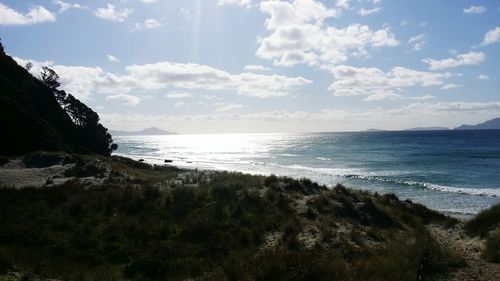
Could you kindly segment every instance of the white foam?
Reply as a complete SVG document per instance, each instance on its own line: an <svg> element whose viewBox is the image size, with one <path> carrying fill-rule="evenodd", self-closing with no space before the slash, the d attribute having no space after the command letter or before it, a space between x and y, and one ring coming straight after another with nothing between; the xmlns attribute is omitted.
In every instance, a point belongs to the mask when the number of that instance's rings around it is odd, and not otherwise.
<svg viewBox="0 0 500 281"><path fill-rule="evenodd" d="M401 180L393 179L388 179L378 176L365 176L354 174L345 176L348 178L354 178L371 181L376 181L392 183L400 184L404 185L415 186L429 189L442 192L453 193L465 194L470 195L481 196L500 197L500 189L492 188L473 188L461 187L447 186L429 183L424 182L410 181Z"/></svg>

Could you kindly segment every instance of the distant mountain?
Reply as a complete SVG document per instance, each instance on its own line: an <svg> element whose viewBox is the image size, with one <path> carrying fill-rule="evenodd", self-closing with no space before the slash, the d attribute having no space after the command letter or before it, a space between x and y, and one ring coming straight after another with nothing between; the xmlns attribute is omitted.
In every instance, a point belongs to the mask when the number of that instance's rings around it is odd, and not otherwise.
<svg viewBox="0 0 500 281"><path fill-rule="evenodd" d="M494 118L496 119L489 120L485 122L475 125L462 125L458 127L454 128L454 130L500 130L500 118Z"/></svg>
<svg viewBox="0 0 500 281"><path fill-rule="evenodd" d="M416 128L412 128L404 130L405 131L437 131L446 130L450 130L449 128L445 127L414 127Z"/></svg>
<svg viewBox="0 0 500 281"><path fill-rule="evenodd" d="M367 132L380 132L385 131L387 130L378 129L374 128L370 128L365 130Z"/></svg>
<svg viewBox="0 0 500 281"><path fill-rule="evenodd" d="M174 135L178 134L174 132L165 131L155 127L151 127L138 131L119 131L109 130L109 133L113 136L125 136L144 135Z"/></svg>

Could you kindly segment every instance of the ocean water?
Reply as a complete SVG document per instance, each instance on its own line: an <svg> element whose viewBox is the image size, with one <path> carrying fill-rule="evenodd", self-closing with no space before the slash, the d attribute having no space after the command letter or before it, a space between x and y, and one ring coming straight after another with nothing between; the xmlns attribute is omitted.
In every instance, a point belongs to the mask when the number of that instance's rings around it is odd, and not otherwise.
<svg viewBox="0 0 500 281"><path fill-rule="evenodd" d="M500 202L500 130L494 131L423 131L285 134L227 134L205 135L133 136L118 136L114 138L119 147L115 154L137 159L144 159L147 163L162 164L165 159L173 160L172 164L180 167L206 169L226 170L268 175L273 174L298 178L306 177L330 186L341 183L349 187L385 193L390 192L397 194L400 198L422 203L431 208L442 211L465 214L474 214L483 209Z"/></svg>

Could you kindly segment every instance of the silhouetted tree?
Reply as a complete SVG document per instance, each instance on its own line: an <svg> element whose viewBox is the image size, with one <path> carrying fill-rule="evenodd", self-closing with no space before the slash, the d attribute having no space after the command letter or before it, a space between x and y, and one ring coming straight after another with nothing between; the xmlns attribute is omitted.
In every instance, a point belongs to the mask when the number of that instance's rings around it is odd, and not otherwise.
<svg viewBox="0 0 500 281"><path fill-rule="evenodd" d="M44 84L53 90L55 90L61 85L59 81L59 75L53 70L45 66L42 69L41 75L41 79Z"/></svg>
<svg viewBox="0 0 500 281"><path fill-rule="evenodd" d="M32 69L33 65L33 63L29 62L27 62L25 66L25 68L28 72L29 71Z"/></svg>
<svg viewBox="0 0 500 281"><path fill-rule="evenodd" d="M94 152L101 154L108 154L117 149L117 145L113 143L112 137L108 132L106 128L99 123L100 118L96 112L72 95L67 93L63 90L57 89L60 85L59 76L55 71L47 67L43 67L40 76L43 83L50 88L59 104L69 116L77 128L75 140L80 146L85 147Z"/></svg>

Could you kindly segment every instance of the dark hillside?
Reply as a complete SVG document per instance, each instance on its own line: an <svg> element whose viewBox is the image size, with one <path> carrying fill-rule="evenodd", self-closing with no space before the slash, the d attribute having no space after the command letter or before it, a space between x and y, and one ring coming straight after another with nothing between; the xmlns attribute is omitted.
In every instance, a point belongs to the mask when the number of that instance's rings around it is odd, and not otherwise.
<svg viewBox="0 0 500 281"><path fill-rule="evenodd" d="M2 144L0 148L0 155L19 155L38 150L56 150L90 152L107 155L111 152L111 136L107 133L107 129L98 123L98 115L80 102L83 107L94 114L97 121L85 126L78 126L56 99L55 92L63 92L48 86L40 80L32 76L27 70L20 66L9 56L5 52L0 42L0 119L2 123Z"/></svg>

